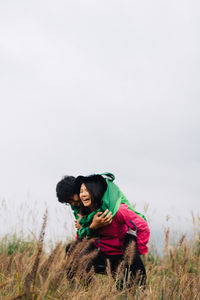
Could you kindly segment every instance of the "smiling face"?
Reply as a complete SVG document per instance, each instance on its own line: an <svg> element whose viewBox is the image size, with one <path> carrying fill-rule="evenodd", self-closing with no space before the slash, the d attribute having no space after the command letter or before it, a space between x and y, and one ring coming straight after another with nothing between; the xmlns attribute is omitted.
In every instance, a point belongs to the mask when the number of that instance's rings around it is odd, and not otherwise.
<svg viewBox="0 0 200 300"><path fill-rule="evenodd" d="M80 190L80 194L79 196L82 202L85 207L91 207L92 203L91 197L84 183L81 186Z"/></svg>

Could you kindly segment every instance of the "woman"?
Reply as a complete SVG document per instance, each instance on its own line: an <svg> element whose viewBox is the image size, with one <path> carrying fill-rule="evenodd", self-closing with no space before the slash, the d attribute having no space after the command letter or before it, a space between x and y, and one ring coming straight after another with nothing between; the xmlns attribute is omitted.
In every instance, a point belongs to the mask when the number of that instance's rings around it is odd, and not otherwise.
<svg viewBox="0 0 200 300"><path fill-rule="evenodd" d="M148 225L146 221L141 216L130 210L126 204L120 204L119 208L113 219L112 223L110 225L103 227L98 230L98 235L87 250L87 253L94 249L100 249L97 255L87 267L87 271L89 271L93 265L96 272L100 272L106 268L106 260L109 259L112 273L114 277L118 264L123 260L126 241L125 237L128 230L131 229L137 234L137 249L131 263L129 261L129 269L132 273L132 275L136 275L138 269L142 275L141 280L143 284L146 276L145 268L139 255L148 253L148 249L146 245L148 242L150 233ZM79 176L76 181L77 191L79 191L79 195L81 202L81 215L85 216L98 209L101 205L101 200L106 190L107 186L105 179L100 175L92 175L94 176L87 177Z"/></svg>

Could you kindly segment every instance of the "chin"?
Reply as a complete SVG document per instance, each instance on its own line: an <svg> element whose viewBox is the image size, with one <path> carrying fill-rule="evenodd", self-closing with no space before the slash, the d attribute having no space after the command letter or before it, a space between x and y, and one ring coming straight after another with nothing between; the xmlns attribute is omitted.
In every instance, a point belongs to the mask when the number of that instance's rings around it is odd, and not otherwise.
<svg viewBox="0 0 200 300"><path fill-rule="evenodd" d="M89 207L93 204L91 202L87 202L87 203L83 201L82 200L82 205L83 203L84 207Z"/></svg>

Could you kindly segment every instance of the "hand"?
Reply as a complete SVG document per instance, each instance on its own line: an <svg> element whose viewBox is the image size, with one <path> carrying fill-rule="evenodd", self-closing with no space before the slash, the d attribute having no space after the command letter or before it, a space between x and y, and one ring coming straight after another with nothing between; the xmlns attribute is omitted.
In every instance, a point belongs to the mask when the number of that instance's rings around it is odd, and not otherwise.
<svg viewBox="0 0 200 300"><path fill-rule="evenodd" d="M79 219L75 220L75 226L77 230L81 228L82 227L79 223L79 222L82 217L82 216L83 215L79 214L78 213Z"/></svg>
<svg viewBox="0 0 200 300"><path fill-rule="evenodd" d="M102 227L109 225L112 221L112 213L110 212L108 213L109 210L107 208L106 210L102 215L102 212L98 212L94 215L93 220L89 228L91 229L89 230L95 230Z"/></svg>

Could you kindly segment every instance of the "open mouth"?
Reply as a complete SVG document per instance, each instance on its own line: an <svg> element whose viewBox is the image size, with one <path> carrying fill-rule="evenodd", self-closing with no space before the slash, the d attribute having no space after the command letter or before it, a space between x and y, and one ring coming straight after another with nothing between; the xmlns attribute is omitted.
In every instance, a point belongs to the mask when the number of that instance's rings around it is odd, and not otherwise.
<svg viewBox="0 0 200 300"><path fill-rule="evenodd" d="M86 199L82 199L82 202L85 204L90 203L91 199L90 201L90 198L84 198Z"/></svg>
<svg viewBox="0 0 200 300"><path fill-rule="evenodd" d="M81 201L85 202L90 201L90 199L88 198L86 198Z"/></svg>

